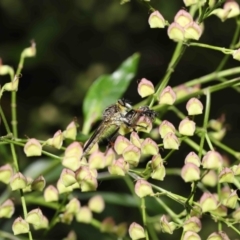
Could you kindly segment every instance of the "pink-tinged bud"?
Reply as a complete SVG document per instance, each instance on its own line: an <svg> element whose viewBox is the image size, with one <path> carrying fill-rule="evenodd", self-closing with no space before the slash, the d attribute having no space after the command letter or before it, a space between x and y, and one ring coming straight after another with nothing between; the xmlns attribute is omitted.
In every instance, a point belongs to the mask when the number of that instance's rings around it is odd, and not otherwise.
<svg viewBox="0 0 240 240"><path fill-rule="evenodd" d="M223 124L225 120L225 116L221 116L223 117L220 117L220 119L211 119L208 124L209 127L216 131L220 131L223 127ZM221 119L224 118L223 120Z"/></svg>
<svg viewBox="0 0 240 240"><path fill-rule="evenodd" d="M202 29L200 25L199 26L196 22L192 22L190 23L184 27L184 38L188 40L188 39L199 40L200 36L201 38L202 33Z"/></svg>
<svg viewBox="0 0 240 240"><path fill-rule="evenodd" d="M122 136L118 136L116 140L115 139L114 148L118 155L122 154L126 147L127 147L131 144L129 140L126 138Z"/></svg>
<svg viewBox="0 0 240 240"><path fill-rule="evenodd" d="M13 170L10 164L7 164L0 167L0 181L6 184L8 184L9 183L11 178L13 174Z"/></svg>
<svg viewBox="0 0 240 240"><path fill-rule="evenodd" d="M77 198L73 198L73 200L72 198L66 206L66 212L74 214L78 212L79 211L81 206L80 202Z"/></svg>
<svg viewBox="0 0 240 240"><path fill-rule="evenodd" d="M196 181L200 179L200 171L199 167L192 163L186 163L183 167L181 171L181 176L185 182L191 182Z"/></svg>
<svg viewBox="0 0 240 240"><path fill-rule="evenodd" d="M42 221L43 216L42 212L40 208L38 208L33 210L32 210L27 214L26 221L31 224L36 225L40 225Z"/></svg>
<svg viewBox="0 0 240 240"><path fill-rule="evenodd" d="M152 82L144 78L142 78L138 84L138 91L139 95L143 98L150 95L154 94L155 90L153 85ZM151 17L154 13L153 13L149 16Z"/></svg>
<svg viewBox="0 0 240 240"><path fill-rule="evenodd" d="M202 164L203 168L208 169L217 169L222 168L223 164L223 160L221 155L216 151L215 151L211 150L213 151L208 151L204 156L202 160Z"/></svg>
<svg viewBox="0 0 240 240"><path fill-rule="evenodd" d="M215 197L215 196L210 193L205 192L200 199L200 205L202 209L202 212L207 212L217 209L218 205L218 203Z"/></svg>
<svg viewBox="0 0 240 240"><path fill-rule="evenodd" d="M47 144L52 146L58 149L60 149L62 147L63 139L63 134L61 130L59 130L54 134L53 138L51 138L47 140Z"/></svg>
<svg viewBox="0 0 240 240"><path fill-rule="evenodd" d="M72 171L76 171L80 166L81 164L80 159L82 155L83 151L82 147L81 146L78 142L73 142L67 147L65 151L64 156L62 163L63 166L72 170Z"/></svg>
<svg viewBox="0 0 240 240"><path fill-rule="evenodd" d="M188 114L189 115L195 115L202 114L203 110L203 104L199 101L200 100L196 98L192 98L187 102L186 107Z"/></svg>
<svg viewBox="0 0 240 240"><path fill-rule="evenodd" d="M99 146L97 142L96 145L95 143L91 149L90 148L89 154L91 154L99 150ZM88 142L87 140L84 144L84 148Z"/></svg>
<svg viewBox="0 0 240 240"><path fill-rule="evenodd" d="M19 172L15 174L14 174L11 179L10 182L10 186L12 190L13 191L25 188L27 185L27 181L26 177L21 173Z"/></svg>
<svg viewBox="0 0 240 240"><path fill-rule="evenodd" d="M205 186L209 186L212 187L216 186L216 185L218 181L218 177L215 171L213 170L209 170L206 175L204 175L203 179L202 177L202 182Z"/></svg>
<svg viewBox="0 0 240 240"><path fill-rule="evenodd" d="M148 22L150 26L150 28L164 28L166 24L165 21L165 20L162 15L161 15L159 11L154 11L149 17Z"/></svg>
<svg viewBox="0 0 240 240"><path fill-rule="evenodd" d="M213 131L209 132L209 135L213 138L219 141L221 141L224 137L226 134L226 128L221 129L220 131L214 132Z"/></svg>
<svg viewBox="0 0 240 240"><path fill-rule="evenodd" d="M96 191L97 187L98 187L98 183L96 178L93 176L92 175L90 172L89 174L85 176L85 178L81 181L80 186L80 187L82 191L83 192L92 191Z"/></svg>
<svg viewBox="0 0 240 240"><path fill-rule="evenodd" d="M104 210L105 206L105 204L104 200L101 195L97 195L91 198L90 199L88 203L88 205L89 209L93 212L100 213Z"/></svg>
<svg viewBox="0 0 240 240"><path fill-rule="evenodd" d="M68 169L63 169L60 176L60 179L66 188L67 187L73 185L75 183L76 183L75 173L72 170Z"/></svg>
<svg viewBox="0 0 240 240"><path fill-rule="evenodd" d="M80 167L76 172L75 175L76 180L80 183L85 179L85 176L86 178L89 174L96 178L97 178L97 174L98 175L96 170L94 169L89 169L89 167L85 166Z"/></svg>
<svg viewBox="0 0 240 240"><path fill-rule="evenodd" d="M186 118L182 120L179 125L179 133L186 136L193 136L196 128L196 123L188 118Z"/></svg>
<svg viewBox="0 0 240 240"><path fill-rule="evenodd" d="M15 220L12 225L12 229L15 236L16 235L21 234L28 233L30 229L29 225L25 220L20 217L19 217L16 219Z"/></svg>
<svg viewBox="0 0 240 240"><path fill-rule="evenodd" d="M173 22L168 28L168 32L167 33L169 38L176 42L180 42L184 41L184 28L182 27L177 23Z"/></svg>
<svg viewBox="0 0 240 240"><path fill-rule="evenodd" d="M234 173L235 176L239 176L240 174L240 164L236 165L233 165L231 168ZM0 167L0 169L1 169L1 168ZM0 174L1 174L1 173L0 172Z"/></svg>
<svg viewBox="0 0 240 240"><path fill-rule="evenodd" d="M115 226L115 234L120 238L124 238L122 237L126 236L127 230L127 225L124 221L123 223L121 223Z"/></svg>
<svg viewBox="0 0 240 240"><path fill-rule="evenodd" d="M183 226L184 231L189 231L198 232L200 231L202 227L200 219L194 216L194 217L189 218L191 219L186 220Z"/></svg>
<svg viewBox="0 0 240 240"><path fill-rule="evenodd" d="M42 147L38 140L37 140L33 138L32 139L28 139L28 140L24 147L24 153L25 153L27 157L34 156L41 156L42 152Z"/></svg>
<svg viewBox="0 0 240 240"><path fill-rule="evenodd" d="M59 179L57 183L57 189L59 193L60 194L68 192L72 192L73 190L72 186L74 185L66 187L63 183L61 179Z"/></svg>
<svg viewBox="0 0 240 240"><path fill-rule="evenodd" d="M221 231L222 232L215 232L209 235L207 239L208 240L230 240L230 239L225 232Z"/></svg>
<svg viewBox="0 0 240 240"><path fill-rule="evenodd" d="M43 191L44 187L45 189L46 182L43 176L42 175L40 176L34 180L31 184L31 189L37 191Z"/></svg>
<svg viewBox="0 0 240 240"><path fill-rule="evenodd" d="M47 218L45 218L47 217L43 215L42 217L42 221L41 221L40 225L33 225L34 229L36 230L43 229L47 229L49 226L49 222Z"/></svg>
<svg viewBox="0 0 240 240"><path fill-rule="evenodd" d="M233 218L239 222L240 218L240 208L237 208L232 214Z"/></svg>
<svg viewBox="0 0 240 240"><path fill-rule="evenodd" d="M77 234L72 230L68 233L67 237L62 240L77 240Z"/></svg>
<svg viewBox="0 0 240 240"><path fill-rule="evenodd" d="M45 189L44 194L44 200L47 202L51 202L58 201L59 197L58 190L52 185L50 185Z"/></svg>
<svg viewBox="0 0 240 240"><path fill-rule="evenodd" d="M115 153L112 148L109 148L106 153L105 156L105 166L110 166L113 162L114 161L116 156L115 157Z"/></svg>
<svg viewBox="0 0 240 240"><path fill-rule="evenodd" d="M27 48L26 48L22 51L21 56L24 58L30 57L34 57L36 54L36 44L33 40L31 43L31 46Z"/></svg>
<svg viewBox="0 0 240 240"><path fill-rule="evenodd" d="M193 206L190 212L190 216L193 217L194 216L198 218L201 218L202 216L202 210L200 206L194 205L196 206Z"/></svg>
<svg viewBox="0 0 240 240"><path fill-rule="evenodd" d="M7 200L3 203L0 206L0 218L11 218L15 210L14 204L13 204L12 200L9 199Z"/></svg>
<svg viewBox="0 0 240 240"><path fill-rule="evenodd" d="M174 133L175 135L176 130L173 124L166 120L165 120L160 124L159 129L159 133L161 137L162 138L163 138L169 133Z"/></svg>
<svg viewBox="0 0 240 240"><path fill-rule="evenodd" d="M122 155L125 161L129 163L131 165L135 167L138 165L140 158L141 154L139 149L135 146L134 145L130 145L123 151Z"/></svg>
<svg viewBox="0 0 240 240"><path fill-rule="evenodd" d="M151 138L147 138L142 142L141 147L141 153L144 155L157 155L159 151L158 145L157 145L155 141L154 142Z"/></svg>
<svg viewBox="0 0 240 240"><path fill-rule="evenodd" d="M193 5L194 5L200 1L198 0L183 0L184 3L186 7Z"/></svg>
<svg viewBox="0 0 240 240"><path fill-rule="evenodd" d="M77 126L75 121L72 121L67 127L65 131L63 131L63 134L64 138L69 139L75 140L77 135Z"/></svg>
<svg viewBox="0 0 240 240"><path fill-rule="evenodd" d="M232 192L232 191L229 186L226 186L222 188L220 194L220 199L222 200L228 198Z"/></svg>
<svg viewBox="0 0 240 240"><path fill-rule="evenodd" d="M230 19L228 18L232 18L238 16L240 14L240 10L239 5L236 1L226 1L223 7L223 10L226 12L228 12L227 18Z"/></svg>
<svg viewBox="0 0 240 240"><path fill-rule="evenodd" d="M134 145L139 148L141 148L141 141L137 133L138 132L133 131L130 136L130 142Z"/></svg>
<svg viewBox="0 0 240 240"><path fill-rule="evenodd" d="M92 153L89 158L88 160L89 164L89 168L92 169L103 169L105 166L105 158L103 153L98 151L93 153Z"/></svg>
<svg viewBox="0 0 240 240"><path fill-rule="evenodd" d="M183 240L201 240L201 238L196 232L192 231L186 231L184 234Z"/></svg>
<svg viewBox="0 0 240 240"><path fill-rule="evenodd" d="M178 150L180 145L179 140L175 134L173 133L168 133L168 135L167 133L163 139L163 145L164 149L173 149Z"/></svg>
<svg viewBox="0 0 240 240"><path fill-rule="evenodd" d="M144 116L142 116L142 118L141 116L137 122L137 126L138 125L135 129L139 132L141 131L142 132L150 133L150 132L152 129L152 121L148 118Z"/></svg>
<svg viewBox="0 0 240 240"><path fill-rule="evenodd" d="M133 222L129 227L128 231L129 231L130 238L133 240L137 240L140 239L145 238L145 232L142 226L138 224L135 222Z"/></svg>
<svg viewBox="0 0 240 240"><path fill-rule="evenodd" d="M233 191L228 197L223 199L222 202L223 205L229 208L235 209L236 207L236 205L238 200L238 196L236 192L238 191L236 190L237 191Z"/></svg>
<svg viewBox="0 0 240 240"><path fill-rule="evenodd" d="M219 182L221 183L225 183L225 182L229 183L233 183L234 181L234 175L233 171L229 168L225 168L220 172L219 177Z"/></svg>
<svg viewBox="0 0 240 240"><path fill-rule="evenodd" d="M233 50L232 54L233 58L234 59L240 61L240 48L236 50Z"/></svg>
<svg viewBox="0 0 240 240"><path fill-rule="evenodd" d="M159 166L153 170L152 174L151 172L151 177L154 179L162 181L164 180L166 173L166 172L165 168L163 164L159 164Z"/></svg>
<svg viewBox="0 0 240 240"><path fill-rule="evenodd" d="M184 162L185 164L188 163L192 163L199 167L201 164L200 158L198 156L195 152L190 152L186 157Z"/></svg>
<svg viewBox="0 0 240 240"><path fill-rule="evenodd" d="M19 76L15 76L13 81L5 84L3 85L3 89L6 91L16 91L18 90L19 80Z"/></svg>
<svg viewBox="0 0 240 240"><path fill-rule="evenodd" d="M123 160L125 159L121 158L119 159L114 161L112 165L108 167L108 170L111 175L114 175L125 176L126 172L128 172L129 168L129 164L125 161Z"/></svg>
<svg viewBox="0 0 240 240"><path fill-rule="evenodd" d="M160 223L162 231L162 232L170 234L173 234L173 232L176 227L176 225L172 222L168 222L168 221L165 215L163 215L160 219Z"/></svg>
<svg viewBox="0 0 240 240"><path fill-rule="evenodd" d="M151 161L151 165L152 169L157 169L161 163L162 164L163 164L163 160L160 154L156 154L158 155L153 156Z"/></svg>
<svg viewBox="0 0 240 240"><path fill-rule="evenodd" d="M2 65L2 59L0 59L0 75L8 75L13 76L14 74L14 70L11 66L7 65Z"/></svg>
<svg viewBox="0 0 240 240"><path fill-rule="evenodd" d="M138 197L142 198L146 196L154 194L153 193L153 192L151 184L146 181L147 180L140 179L139 181L138 179L135 185L135 192Z"/></svg>
<svg viewBox="0 0 240 240"><path fill-rule="evenodd" d="M76 221L86 223L90 223L92 219L92 213L90 209L88 207L84 206L82 207L81 207L79 211L76 214Z"/></svg>
<svg viewBox="0 0 240 240"><path fill-rule="evenodd" d="M33 183L33 179L30 177L26 177L27 181L27 185L23 190L24 194L26 192L31 192L33 190L31 184Z"/></svg>
<svg viewBox="0 0 240 240"><path fill-rule="evenodd" d="M176 95L172 88L170 86L166 86L168 87L164 88L160 95L158 101L159 99L159 104L162 104L173 105L176 100Z"/></svg>
<svg viewBox="0 0 240 240"><path fill-rule="evenodd" d="M174 18L174 22L178 24L182 27L184 27L190 23L193 22L193 17L192 19L191 13L190 15L187 11L183 10L179 10L177 14L176 14Z"/></svg>
<svg viewBox="0 0 240 240"><path fill-rule="evenodd" d="M115 222L112 217L108 217L106 218L101 222L100 231L103 232L113 233L114 232Z"/></svg>
<svg viewBox="0 0 240 240"><path fill-rule="evenodd" d="M211 213L215 216L226 217L228 215L227 210L228 210L226 206L225 208L225 206L221 204L222 205L218 205L217 209L211 211Z"/></svg>
<svg viewBox="0 0 240 240"><path fill-rule="evenodd" d="M65 224L70 225L72 223L74 216L74 214L66 211L61 214L59 216L60 221Z"/></svg>

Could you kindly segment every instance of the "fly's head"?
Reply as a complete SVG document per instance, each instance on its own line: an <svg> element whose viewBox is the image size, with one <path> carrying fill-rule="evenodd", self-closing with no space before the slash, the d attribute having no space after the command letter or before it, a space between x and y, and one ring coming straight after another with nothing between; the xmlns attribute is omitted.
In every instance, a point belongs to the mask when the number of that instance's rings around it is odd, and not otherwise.
<svg viewBox="0 0 240 240"><path fill-rule="evenodd" d="M153 110L152 110L147 106L142 106L136 111L138 111L140 116L144 116L148 118L153 122L157 115L157 113Z"/></svg>
<svg viewBox="0 0 240 240"><path fill-rule="evenodd" d="M117 102L118 111L120 112L122 116L125 116L128 112L131 108L132 110L132 106L129 101L123 98L121 100L120 98Z"/></svg>

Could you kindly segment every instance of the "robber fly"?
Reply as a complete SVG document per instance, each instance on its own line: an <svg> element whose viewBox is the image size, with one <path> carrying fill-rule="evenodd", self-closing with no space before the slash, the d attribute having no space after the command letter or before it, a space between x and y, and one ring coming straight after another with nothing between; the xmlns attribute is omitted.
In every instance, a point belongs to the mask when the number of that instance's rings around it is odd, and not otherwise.
<svg viewBox="0 0 240 240"><path fill-rule="evenodd" d="M111 105L104 110L103 115L103 119L99 126L87 142L83 149L83 156L84 156L88 155L93 146L98 142L104 138L105 138L111 135L117 131L120 127L122 123L127 121L125 118L125 116L132 107L128 101L124 99L119 99L115 104Z"/></svg>

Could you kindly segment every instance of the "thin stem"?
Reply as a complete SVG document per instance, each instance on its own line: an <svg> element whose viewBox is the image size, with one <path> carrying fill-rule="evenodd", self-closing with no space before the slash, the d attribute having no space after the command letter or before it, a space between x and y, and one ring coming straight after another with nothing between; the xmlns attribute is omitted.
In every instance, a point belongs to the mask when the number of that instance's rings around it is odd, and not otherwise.
<svg viewBox="0 0 240 240"><path fill-rule="evenodd" d="M143 198L145 197L141 198L141 202L142 218L144 226L145 236L146 240L149 240L149 237L147 229L147 224L146 209L145 202L145 198Z"/></svg>
<svg viewBox="0 0 240 240"><path fill-rule="evenodd" d="M196 42L192 42L187 45L189 46L193 46L205 48L214 50L219 51L225 54L232 54L233 52L233 50L232 49L228 49L221 47L217 47L213 45L205 44Z"/></svg>

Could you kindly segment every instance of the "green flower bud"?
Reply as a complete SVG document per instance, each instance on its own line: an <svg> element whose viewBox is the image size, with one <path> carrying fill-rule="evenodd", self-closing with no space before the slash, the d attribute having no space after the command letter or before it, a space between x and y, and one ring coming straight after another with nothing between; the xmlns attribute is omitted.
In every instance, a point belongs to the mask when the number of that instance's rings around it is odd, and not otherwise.
<svg viewBox="0 0 240 240"><path fill-rule="evenodd" d="M15 174L14 174L11 179L10 184L10 186L12 190L13 191L25 188L27 185L27 181L26 177L21 173L19 172Z"/></svg>
<svg viewBox="0 0 240 240"><path fill-rule="evenodd" d="M150 26L150 28L164 28L166 24L165 21L165 20L162 15L161 15L159 11L154 11L149 17L148 22Z"/></svg>
<svg viewBox="0 0 240 240"><path fill-rule="evenodd" d="M178 24L182 27L184 27L190 23L193 22L193 18L192 18L191 14L184 10L179 10L175 16L174 18L174 22Z"/></svg>
<svg viewBox="0 0 240 240"><path fill-rule="evenodd" d="M115 154L112 148L109 148L106 153L105 156L105 166L110 166L113 162L115 159Z"/></svg>
<svg viewBox="0 0 240 240"><path fill-rule="evenodd" d="M37 191L43 191L44 187L45 189L46 182L43 176L42 175L40 176L34 180L31 184L31 189Z"/></svg>
<svg viewBox="0 0 240 240"><path fill-rule="evenodd" d="M77 135L77 126L75 121L72 121L67 127L65 131L63 131L63 134L64 138L68 139L75 140Z"/></svg>
<svg viewBox="0 0 240 240"><path fill-rule="evenodd" d="M29 225L25 220L20 217L19 217L16 219L15 220L12 225L12 229L15 236L16 235L26 233L28 233L30 229L29 226Z"/></svg>
<svg viewBox="0 0 240 240"><path fill-rule="evenodd" d="M36 225L41 225L43 219L43 215L41 209L39 208L32 210L27 214L26 221L31 224Z"/></svg>
<svg viewBox="0 0 240 240"><path fill-rule="evenodd" d="M112 217L108 217L106 218L101 222L100 231L102 232L113 233L115 225L115 222Z"/></svg>
<svg viewBox="0 0 240 240"><path fill-rule="evenodd" d="M181 176L185 182L191 182L196 181L200 179L200 171L199 167L192 163L186 163L183 167L181 171Z"/></svg>
<svg viewBox="0 0 240 240"><path fill-rule="evenodd" d="M176 225L172 222L168 222L168 221L165 215L163 215L160 219L160 223L162 231L162 232L170 234L173 234L173 232L176 227Z"/></svg>
<svg viewBox="0 0 240 240"><path fill-rule="evenodd" d="M140 239L145 238L145 233L143 227L135 222L133 222L129 227L129 231L128 229L130 237L132 240L136 240Z"/></svg>
<svg viewBox="0 0 240 240"><path fill-rule="evenodd" d="M61 194L68 192L72 192L73 190L73 186L72 188L73 185L66 187L63 183L61 179L59 179L57 183L57 189L60 195Z"/></svg>
<svg viewBox="0 0 240 240"><path fill-rule="evenodd" d="M65 212L59 215L60 221L65 224L70 225L72 223L74 216L74 214L66 211Z"/></svg>
<svg viewBox="0 0 240 240"><path fill-rule="evenodd" d="M203 168L208 169L217 169L222 168L223 164L223 160L221 155L216 151L215 151L211 150L213 151L208 151L204 156L202 160L202 164Z"/></svg>
<svg viewBox="0 0 240 240"><path fill-rule="evenodd" d="M126 172L128 172L129 168L129 164L125 161L123 160L125 159L121 158L116 160L115 160L112 165L108 167L108 170L111 175L114 175L125 176Z"/></svg>
<svg viewBox="0 0 240 240"><path fill-rule="evenodd" d="M202 114L203 112L203 104L199 101L200 100L196 98L192 98L187 102L186 107L188 114L189 115L195 115Z"/></svg>
<svg viewBox="0 0 240 240"><path fill-rule="evenodd" d="M173 124L166 120L165 120L160 124L159 129L159 133L161 137L162 138L163 138L169 133L174 133L175 135L176 130Z"/></svg>
<svg viewBox="0 0 240 240"><path fill-rule="evenodd" d="M224 205L220 204L222 205L218 205L217 209L211 211L211 213L215 215L216 216L222 217L226 217L228 215L227 210L227 209Z"/></svg>
<svg viewBox="0 0 240 240"><path fill-rule="evenodd" d="M73 198L73 200L72 198L66 206L66 212L75 214L76 213L78 212L81 206L80 202L77 198Z"/></svg>
<svg viewBox="0 0 240 240"><path fill-rule="evenodd" d="M90 223L92 220L92 213L90 209L88 207L84 206L82 207L81 207L79 211L76 214L76 221L86 223Z"/></svg>
<svg viewBox="0 0 240 240"><path fill-rule="evenodd" d="M198 167L200 167L201 163L200 159L196 153L194 152L190 152L186 157L184 162L185 164L188 163L192 163L194 164Z"/></svg>
<svg viewBox="0 0 240 240"><path fill-rule="evenodd" d="M130 136L130 142L134 145L139 148L141 148L141 141L137 133L138 132L133 131Z"/></svg>
<svg viewBox="0 0 240 240"><path fill-rule="evenodd" d="M3 89L6 91L16 91L18 90L19 80L19 76L15 76L13 80L13 81L7 83L3 85Z"/></svg>
<svg viewBox="0 0 240 240"><path fill-rule="evenodd" d="M79 184L88 176L90 175L95 178L97 178L98 174L96 170L94 169L89 169L89 167L87 166L83 166L81 167L76 171L75 176L75 177Z"/></svg>
<svg viewBox="0 0 240 240"><path fill-rule="evenodd" d="M170 86L166 86L168 87L164 88L159 97L159 104L162 104L173 105L176 100L176 95L172 88Z"/></svg>
<svg viewBox="0 0 240 240"><path fill-rule="evenodd" d="M131 144L129 140L126 138L120 135L120 137L119 135L115 141L114 148L118 155L122 154L126 147L127 147Z"/></svg>
<svg viewBox="0 0 240 240"><path fill-rule="evenodd" d="M53 138L51 138L47 140L47 144L52 146L58 149L60 149L62 147L63 139L63 134L61 130L59 130L54 134Z"/></svg>
<svg viewBox="0 0 240 240"><path fill-rule="evenodd" d="M168 29L167 33L169 38L176 42L180 42L184 41L184 28L182 27L177 23L173 22L168 28Z"/></svg>
<svg viewBox="0 0 240 240"><path fill-rule="evenodd" d="M120 238L124 238L122 237L126 236L127 230L127 224L123 222L124 223L121 223L115 226L115 234Z"/></svg>
<svg viewBox="0 0 240 240"><path fill-rule="evenodd" d="M0 181L6 184L8 184L9 183L11 178L13 174L13 170L10 164L7 164L0 167Z"/></svg>
<svg viewBox="0 0 240 240"><path fill-rule="evenodd" d="M159 151L158 145L157 145L155 141L154 142L151 138L147 138L142 142L141 147L141 153L144 155L157 155Z"/></svg>
<svg viewBox="0 0 240 240"><path fill-rule="evenodd" d="M138 180L137 181L135 185L135 192L138 197L142 198L149 195L153 195L153 192L151 184L146 181L147 180L140 179Z"/></svg>
<svg viewBox="0 0 240 240"><path fill-rule="evenodd" d="M204 175L203 179L202 177L202 182L205 186L209 186L212 187L216 186L218 181L218 177L215 171L213 170L209 170L211 171L208 171L206 175Z"/></svg>
<svg viewBox="0 0 240 240"><path fill-rule="evenodd" d="M62 240L77 240L77 234L72 230L68 233L67 237Z"/></svg>
<svg viewBox="0 0 240 240"><path fill-rule="evenodd" d="M159 164L159 166L153 170L152 174L151 172L151 177L154 179L162 181L164 180L166 173L166 172L165 168L163 164Z"/></svg>
<svg viewBox="0 0 240 240"><path fill-rule="evenodd" d="M195 122L194 122L188 118L186 118L182 120L179 125L179 133L186 136L193 136L196 128L196 126Z"/></svg>
<svg viewBox="0 0 240 240"><path fill-rule="evenodd" d="M74 184L75 183L76 183L75 173L72 170L68 169L63 169L60 176L60 180L61 180L65 187L68 187Z"/></svg>
<svg viewBox="0 0 240 240"><path fill-rule="evenodd" d="M171 133L166 134L164 138L163 139L163 145L164 149L173 149L177 150L179 149L179 145L180 145L179 141L176 135L175 134L170 132Z"/></svg>
<svg viewBox="0 0 240 240"><path fill-rule="evenodd" d="M201 240L201 238L196 232L190 231L188 231L184 233L184 235L183 240Z"/></svg>
<svg viewBox="0 0 240 240"><path fill-rule="evenodd" d="M97 152L92 153L89 158L88 160L89 164L89 168L92 169L103 169L105 166L105 158L103 153L101 152L95 151Z"/></svg>
<svg viewBox="0 0 240 240"><path fill-rule="evenodd" d="M235 176L239 176L240 175L240 164L237 165L234 165L231 167L232 171L233 171ZM1 173L0 173L1 176ZM1 168L0 168L1 169ZM1 171L1 170L0 170Z"/></svg>
<svg viewBox="0 0 240 240"><path fill-rule="evenodd" d="M135 167L138 165L140 158L141 154L139 149L135 146L134 145L130 145L123 151L122 155L125 161L129 163L131 165Z"/></svg>
<svg viewBox="0 0 240 240"><path fill-rule="evenodd" d="M14 74L14 69L10 66L6 65L2 65L2 59L0 59L0 75L8 75L13 76Z"/></svg>
<svg viewBox="0 0 240 240"><path fill-rule="evenodd" d="M223 10L228 13L227 16L228 19L231 18L235 17L239 15L240 15L240 9L239 4L235 1L226 1L223 7Z"/></svg>
<svg viewBox="0 0 240 240"><path fill-rule="evenodd" d="M200 232L198 231L200 231L202 227L200 219L194 216L185 221L184 225L183 226L184 231Z"/></svg>
<svg viewBox="0 0 240 240"><path fill-rule="evenodd" d="M240 220L240 208L237 208L232 214L233 218L239 222Z"/></svg>
<svg viewBox="0 0 240 240"><path fill-rule="evenodd" d="M11 218L15 210L14 204L13 204L12 200L9 199L7 200L3 203L0 206L0 218Z"/></svg>
<svg viewBox="0 0 240 240"><path fill-rule="evenodd" d="M238 200L238 196L236 192L238 192L236 191L238 190L234 191L226 198L222 200L222 204L227 207L230 208L235 209L236 207L237 202Z"/></svg>
<svg viewBox="0 0 240 240"><path fill-rule="evenodd" d="M28 139L28 140L24 147L24 153L25 153L27 157L34 156L41 156L42 152L42 147L38 140L37 140L33 138L32 139Z"/></svg>
<svg viewBox="0 0 240 240"><path fill-rule="evenodd" d="M153 85L152 82L144 78L142 78L138 84L138 91L139 95L143 98L150 95L154 94L155 90ZM153 12L150 16L150 19L151 17L154 13ZM155 17L156 19L156 14Z"/></svg>
<svg viewBox="0 0 240 240"><path fill-rule="evenodd" d="M97 195L91 198L90 199L88 203L88 205L89 209L93 212L100 213L104 210L105 206L105 203L103 198L101 197L103 196Z"/></svg>
<svg viewBox="0 0 240 240"><path fill-rule="evenodd" d="M150 133L152 129L152 121L147 117L143 116L139 118L136 124L138 125L135 129L139 132L143 132Z"/></svg>
<svg viewBox="0 0 240 240"><path fill-rule="evenodd" d="M200 36L201 38L202 33L202 29L200 25L199 26L196 22L192 22L190 23L184 27L184 38L187 40L191 39L195 40L199 40ZM198 114L200 114L199 112ZM194 115L196 115L195 113Z"/></svg>
<svg viewBox="0 0 240 240"><path fill-rule="evenodd" d="M160 154L156 154L158 155L153 156L151 161L151 165L152 169L156 169L159 168L160 163L161 164L163 164L163 160Z"/></svg>
<svg viewBox="0 0 240 240"><path fill-rule="evenodd" d="M34 229L36 230L43 229L47 229L49 226L49 222L46 216L43 215L42 218L42 220L40 224L38 225L33 225Z"/></svg>
<svg viewBox="0 0 240 240"><path fill-rule="evenodd" d="M51 202L58 201L59 197L58 190L52 185L50 185L45 189L44 194L44 200L47 202Z"/></svg>
<svg viewBox="0 0 240 240"><path fill-rule="evenodd" d="M233 50L232 54L233 58L234 59L240 61L240 48L236 50Z"/></svg>
<svg viewBox="0 0 240 240"><path fill-rule="evenodd" d="M210 193L205 192L200 199L200 205L202 209L202 212L207 212L217 209L218 205L218 203L215 197Z"/></svg>
<svg viewBox="0 0 240 240"><path fill-rule="evenodd" d="M229 183L233 183L234 181L234 175L233 171L229 168L225 168L220 172L219 177L219 182L222 183L226 182Z"/></svg>
<svg viewBox="0 0 240 240"><path fill-rule="evenodd" d="M197 4L198 2L199 4L199 0L183 0L184 3L186 7Z"/></svg>
<svg viewBox="0 0 240 240"><path fill-rule="evenodd" d="M208 236L207 240L230 240L226 233L222 231L220 232L215 232Z"/></svg>
<svg viewBox="0 0 240 240"><path fill-rule="evenodd" d="M26 48L22 51L21 55L23 58L30 57L34 57L36 54L36 43L33 41L31 41L31 46L27 48Z"/></svg>
<svg viewBox="0 0 240 240"><path fill-rule="evenodd" d="M95 191L97 189L98 185L97 179L95 177L94 178L90 172L89 174L85 176L85 177L81 182L80 187L83 193L84 192L91 191Z"/></svg>

